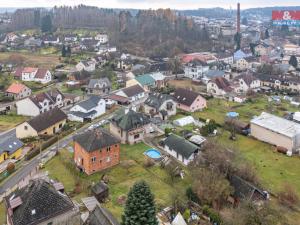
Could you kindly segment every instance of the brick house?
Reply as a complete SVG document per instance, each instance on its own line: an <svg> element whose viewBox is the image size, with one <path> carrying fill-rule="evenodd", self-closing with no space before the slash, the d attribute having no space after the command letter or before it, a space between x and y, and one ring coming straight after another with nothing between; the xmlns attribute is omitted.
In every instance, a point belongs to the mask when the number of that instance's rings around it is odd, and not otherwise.
<svg viewBox="0 0 300 225"><path fill-rule="evenodd" d="M103 129L94 129L96 130L91 130L79 135L74 138L74 161L78 168L82 171L89 175L94 173L111 167L119 164L120 160L120 140L115 137L107 131Z"/></svg>

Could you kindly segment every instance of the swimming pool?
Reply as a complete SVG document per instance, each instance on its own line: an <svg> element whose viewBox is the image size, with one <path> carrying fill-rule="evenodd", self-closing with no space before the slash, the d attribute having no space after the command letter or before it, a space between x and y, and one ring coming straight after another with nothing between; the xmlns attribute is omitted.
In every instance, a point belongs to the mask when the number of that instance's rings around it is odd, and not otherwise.
<svg viewBox="0 0 300 225"><path fill-rule="evenodd" d="M154 149L151 149L147 150L144 154L151 158L156 160L161 158L162 155L161 154L158 150Z"/></svg>

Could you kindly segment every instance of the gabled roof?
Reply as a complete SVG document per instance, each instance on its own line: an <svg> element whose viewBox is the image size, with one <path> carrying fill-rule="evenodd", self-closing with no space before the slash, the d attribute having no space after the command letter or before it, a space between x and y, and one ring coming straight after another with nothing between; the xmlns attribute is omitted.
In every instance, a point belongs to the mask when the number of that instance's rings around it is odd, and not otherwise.
<svg viewBox="0 0 300 225"><path fill-rule="evenodd" d="M173 100L173 99L170 95L164 94L154 93L150 93L147 99L144 103L149 106L154 108L159 109L161 105L165 102L169 100Z"/></svg>
<svg viewBox="0 0 300 225"><path fill-rule="evenodd" d="M120 140L119 140L107 131L103 129L98 128L94 130L90 130L82 134L78 135L74 137L74 141L78 143L85 151L90 152L94 151L120 143Z"/></svg>
<svg viewBox="0 0 300 225"><path fill-rule="evenodd" d="M49 219L56 217L69 211L73 210L74 206L70 198L56 190L51 184L41 179L33 180L25 187L14 192L5 198L6 204L8 208L8 214L12 213L10 217L14 225L31 225L38 224ZM18 200L17 204L13 203L15 199Z"/></svg>
<svg viewBox="0 0 300 225"><path fill-rule="evenodd" d="M211 81L217 85L219 89L221 89L227 92L233 91L232 90L232 88L229 82L226 78L222 77L216 77L211 80Z"/></svg>
<svg viewBox="0 0 300 225"><path fill-rule="evenodd" d="M97 205L93 211L89 214L89 216L84 224L85 225L119 225L118 221L117 221L109 211L99 205Z"/></svg>
<svg viewBox="0 0 300 225"><path fill-rule="evenodd" d="M143 88L139 85L137 85L139 84L135 85L122 89L122 90L126 95L128 97L132 97L144 92L145 92Z"/></svg>
<svg viewBox="0 0 300 225"><path fill-rule="evenodd" d="M23 91L23 90L27 88L28 87L21 83L14 83L12 84L7 88L6 92L11 93L18 94Z"/></svg>
<svg viewBox="0 0 300 225"><path fill-rule="evenodd" d="M91 96L90 98L77 104L79 106L83 108L88 111L98 106L99 101L101 100L101 97L97 96Z"/></svg>
<svg viewBox="0 0 300 225"><path fill-rule="evenodd" d="M144 74L144 75L137 76L135 79L143 86L148 85L150 86L155 84L155 80L148 74Z"/></svg>
<svg viewBox="0 0 300 225"><path fill-rule="evenodd" d="M35 78L44 79L48 71L49 70L45 69L39 68L36 73L35 76Z"/></svg>
<svg viewBox="0 0 300 225"><path fill-rule="evenodd" d="M205 74L205 76L209 78L218 77L224 76L225 72L221 70L208 70Z"/></svg>
<svg viewBox="0 0 300 225"><path fill-rule="evenodd" d="M89 82L88 87L90 89L96 89L111 88L111 83L108 78L104 77L106 78L95 79L91 79Z"/></svg>
<svg viewBox="0 0 300 225"><path fill-rule="evenodd" d="M35 117L28 121L27 122L28 124L38 132L42 131L57 123L67 119L67 115L61 110L57 108L55 108L51 110L41 114Z"/></svg>
<svg viewBox="0 0 300 225"><path fill-rule="evenodd" d="M196 92L188 90L188 89L179 88L175 90L174 96L174 100L179 103L187 106L191 106L193 103L197 98L200 94Z"/></svg>
<svg viewBox="0 0 300 225"><path fill-rule="evenodd" d="M236 78L235 76L235 80L240 80L240 79L244 80L245 83L249 86L253 81L258 80L258 79L251 74L249 73L244 73L240 75L239 74Z"/></svg>
<svg viewBox="0 0 300 225"><path fill-rule="evenodd" d="M184 158L188 159L192 154L199 150L199 147L185 139L179 136L174 134L171 134L163 141L164 145L168 146L168 147L184 157Z"/></svg>
<svg viewBox="0 0 300 225"><path fill-rule="evenodd" d="M121 110L117 115L112 118L112 122L125 131L130 131L130 130L138 128L150 123L150 121L149 117L142 113L139 113L129 109L127 113L126 110Z"/></svg>
<svg viewBox="0 0 300 225"><path fill-rule="evenodd" d="M4 134L0 135L0 156L3 152L7 152L10 154L14 153L16 151L21 148L24 144L16 137L16 133L15 131L11 131Z"/></svg>
<svg viewBox="0 0 300 225"><path fill-rule="evenodd" d="M59 95L61 95L63 99L64 97L64 95L57 89L55 88L48 91L41 93L38 94L34 96L30 96L29 98L37 107L41 108L41 105L40 105L46 98L50 103L51 104L55 104L56 102L56 97Z"/></svg>

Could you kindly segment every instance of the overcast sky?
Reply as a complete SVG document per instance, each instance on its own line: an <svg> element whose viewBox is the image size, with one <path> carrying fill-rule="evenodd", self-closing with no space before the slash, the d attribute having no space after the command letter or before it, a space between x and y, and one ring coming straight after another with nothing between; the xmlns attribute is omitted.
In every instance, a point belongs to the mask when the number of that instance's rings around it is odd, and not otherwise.
<svg viewBox="0 0 300 225"><path fill-rule="evenodd" d="M140 9L159 8L186 9L192 9L214 7L235 8L237 1L231 0L0 0L0 7L51 7L55 5L67 5L72 6L80 4L90 5L95 6L109 8L136 8ZM300 0L240 0L241 8L261 7L268 6L295 6L300 5Z"/></svg>

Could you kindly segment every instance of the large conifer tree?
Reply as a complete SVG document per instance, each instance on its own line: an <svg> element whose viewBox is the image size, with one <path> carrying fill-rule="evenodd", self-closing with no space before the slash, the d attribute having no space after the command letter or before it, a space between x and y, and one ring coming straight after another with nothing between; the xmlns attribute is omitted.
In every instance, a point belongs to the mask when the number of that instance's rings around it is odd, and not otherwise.
<svg viewBox="0 0 300 225"><path fill-rule="evenodd" d="M127 201L126 202L125 209L124 213L122 217L122 225L157 225L158 223L156 217L156 211L154 203L154 197L149 187L146 182L142 181L140 182L134 184L134 185L129 192Z"/></svg>

